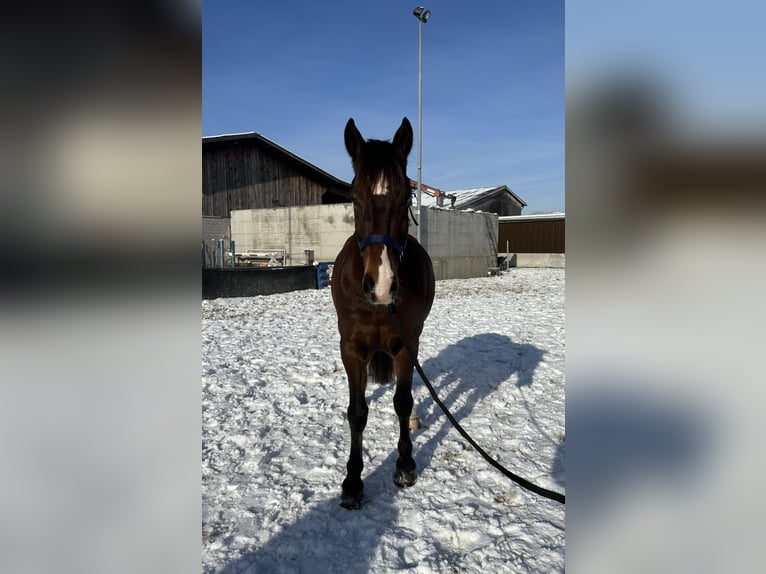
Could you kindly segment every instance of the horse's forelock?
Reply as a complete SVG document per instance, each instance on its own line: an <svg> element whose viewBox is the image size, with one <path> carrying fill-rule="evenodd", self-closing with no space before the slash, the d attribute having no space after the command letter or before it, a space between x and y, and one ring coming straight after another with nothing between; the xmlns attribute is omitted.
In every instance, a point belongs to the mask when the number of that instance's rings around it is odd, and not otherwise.
<svg viewBox="0 0 766 574"><path fill-rule="evenodd" d="M391 190L396 188L400 182L406 184L407 180L406 173L406 161L401 158L394 147L390 142L379 140L368 140L355 160L354 165L355 174L354 185L361 193L370 194L379 186L381 181L385 182Z"/></svg>

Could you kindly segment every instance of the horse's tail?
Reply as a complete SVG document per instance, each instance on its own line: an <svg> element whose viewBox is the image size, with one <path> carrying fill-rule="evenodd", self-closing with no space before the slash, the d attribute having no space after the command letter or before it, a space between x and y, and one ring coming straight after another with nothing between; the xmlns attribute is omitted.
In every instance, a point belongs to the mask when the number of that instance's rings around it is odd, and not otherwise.
<svg viewBox="0 0 766 574"><path fill-rule="evenodd" d="M392 358L387 353L380 351L373 352L373 354L368 365L368 374L371 379L381 384L391 384L394 380L394 367Z"/></svg>

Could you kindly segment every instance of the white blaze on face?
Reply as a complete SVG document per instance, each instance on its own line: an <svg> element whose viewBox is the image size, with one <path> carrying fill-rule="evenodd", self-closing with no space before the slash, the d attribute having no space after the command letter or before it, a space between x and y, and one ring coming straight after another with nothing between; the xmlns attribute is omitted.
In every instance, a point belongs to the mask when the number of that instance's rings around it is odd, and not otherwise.
<svg viewBox="0 0 766 574"><path fill-rule="evenodd" d="M382 304L387 304L391 303L391 295L390 291L393 280L393 273L387 253L387 246L383 245L381 253L381 263L378 272L378 276L375 288L375 295L378 302Z"/></svg>
<svg viewBox="0 0 766 574"><path fill-rule="evenodd" d="M388 192L388 184L383 174L381 174L379 178L375 184L372 191L373 195L386 195Z"/></svg>

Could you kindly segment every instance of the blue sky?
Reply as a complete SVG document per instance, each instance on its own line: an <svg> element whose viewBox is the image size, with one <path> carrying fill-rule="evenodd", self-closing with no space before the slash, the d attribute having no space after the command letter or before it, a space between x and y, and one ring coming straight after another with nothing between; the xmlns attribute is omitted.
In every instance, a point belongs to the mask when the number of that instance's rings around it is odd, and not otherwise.
<svg viewBox="0 0 766 574"><path fill-rule="evenodd" d="M351 116L364 136L390 140L404 115L412 122L416 139L409 161L409 175L417 178L418 21L412 13L418 1L369 0L321 2L300 0L287 3L233 1L203 2L203 135L256 131L343 180L350 181L353 175L343 143L343 127ZM480 0L434 0L422 4L433 13L423 30L423 183L446 190L506 184L529 204L524 213L564 211L564 0L516 0L512 2Z"/></svg>

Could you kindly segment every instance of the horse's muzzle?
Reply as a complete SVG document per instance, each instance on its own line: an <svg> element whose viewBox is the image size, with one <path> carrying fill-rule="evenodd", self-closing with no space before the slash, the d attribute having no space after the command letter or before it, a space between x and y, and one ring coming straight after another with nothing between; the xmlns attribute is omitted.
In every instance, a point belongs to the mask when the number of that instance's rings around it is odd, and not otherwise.
<svg viewBox="0 0 766 574"><path fill-rule="evenodd" d="M365 273L362 286L365 296L370 303L376 305L388 305L394 302L399 283L395 277L385 280L376 282L369 273Z"/></svg>

